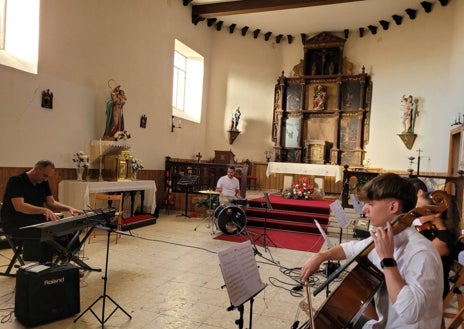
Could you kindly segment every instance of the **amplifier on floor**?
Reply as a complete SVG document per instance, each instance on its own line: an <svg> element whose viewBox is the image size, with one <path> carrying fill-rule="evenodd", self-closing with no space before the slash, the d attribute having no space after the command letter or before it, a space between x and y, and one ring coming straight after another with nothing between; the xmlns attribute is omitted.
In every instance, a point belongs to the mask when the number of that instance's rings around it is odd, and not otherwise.
<svg viewBox="0 0 464 329"><path fill-rule="evenodd" d="M370 236L370 223L368 219L364 218L360 218L354 221L353 233L353 237L358 239L362 239L366 238Z"/></svg>
<svg viewBox="0 0 464 329"><path fill-rule="evenodd" d="M49 267L44 265L34 264L32 265L28 264L18 269L16 277L15 306L15 316L21 323L28 327L36 326L72 316L80 312L79 272L77 267L70 264Z"/></svg>

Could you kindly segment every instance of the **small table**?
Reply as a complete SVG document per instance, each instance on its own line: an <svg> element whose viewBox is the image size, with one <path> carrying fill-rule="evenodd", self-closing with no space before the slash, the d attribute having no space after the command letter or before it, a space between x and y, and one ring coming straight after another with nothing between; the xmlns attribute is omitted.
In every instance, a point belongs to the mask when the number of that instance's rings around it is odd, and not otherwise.
<svg viewBox="0 0 464 329"><path fill-rule="evenodd" d="M90 208L90 194L94 193L117 192L131 192L131 216L134 216L134 206L135 192L140 191L141 193L141 211L147 213L154 214L156 206L156 184L154 180L119 181L88 181L62 180L59 184L58 191L59 201L78 209L86 209Z"/></svg>

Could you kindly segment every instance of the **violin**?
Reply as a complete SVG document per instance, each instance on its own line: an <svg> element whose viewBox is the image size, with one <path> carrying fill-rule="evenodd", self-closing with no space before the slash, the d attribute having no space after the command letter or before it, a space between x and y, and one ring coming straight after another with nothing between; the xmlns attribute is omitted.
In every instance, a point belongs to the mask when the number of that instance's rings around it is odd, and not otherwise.
<svg viewBox="0 0 464 329"><path fill-rule="evenodd" d="M436 236L438 232L438 230L436 226L432 223L430 222L426 222L421 225L415 226L416 230L428 239L431 240L433 240Z"/></svg>
<svg viewBox="0 0 464 329"><path fill-rule="evenodd" d="M415 226L416 230L421 233L423 233L425 231L436 231L438 230L436 226L432 223L430 222L426 222L421 225Z"/></svg>

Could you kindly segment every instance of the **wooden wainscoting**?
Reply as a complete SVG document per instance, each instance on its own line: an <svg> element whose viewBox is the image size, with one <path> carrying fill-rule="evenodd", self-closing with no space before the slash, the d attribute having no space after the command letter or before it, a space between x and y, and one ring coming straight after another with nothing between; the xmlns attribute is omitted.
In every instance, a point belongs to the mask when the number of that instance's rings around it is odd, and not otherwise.
<svg viewBox="0 0 464 329"><path fill-rule="evenodd" d="M142 180L155 180L157 187L156 197L157 205L162 205L165 198L164 187L164 170L142 170L137 173L137 179ZM55 198L58 199L58 185L61 180L73 180L77 179L76 168L56 168L54 175L49 180L51 190ZM0 203L3 199L3 198L7 182L10 177L21 173L30 169L30 167L0 167ZM98 169L90 169L88 173L84 175L84 179L91 180L98 180Z"/></svg>

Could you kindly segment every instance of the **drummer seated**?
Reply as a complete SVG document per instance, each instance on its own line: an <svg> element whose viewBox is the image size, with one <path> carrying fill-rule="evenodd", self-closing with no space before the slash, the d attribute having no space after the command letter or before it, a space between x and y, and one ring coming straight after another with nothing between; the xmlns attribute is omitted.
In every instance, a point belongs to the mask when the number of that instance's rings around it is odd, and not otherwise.
<svg viewBox="0 0 464 329"><path fill-rule="evenodd" d="M221 204L228 204L232 203L232 200L236 198L240 198L240 185L239 181L235 176L235 167L230 166L227 171L227 175L220 177L217 182L216 191L220 193L219 200Z"/></svg>

